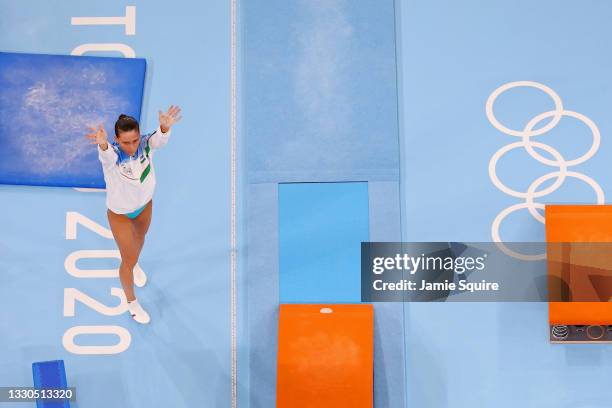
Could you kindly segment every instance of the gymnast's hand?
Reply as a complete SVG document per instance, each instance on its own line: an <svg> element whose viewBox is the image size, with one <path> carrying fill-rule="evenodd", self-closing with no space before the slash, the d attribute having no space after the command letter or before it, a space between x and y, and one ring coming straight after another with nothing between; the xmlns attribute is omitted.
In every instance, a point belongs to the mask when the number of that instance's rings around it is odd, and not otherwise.
<svg viewBox="0 0 612 408"><path fill-rule="evenodd" d="M177 123L182 117L180 115L181 109L177 106L171 105L168 110L165 114L162 110L159 110L159 118L160 128L163 134L169 131L173 124Z"/></svg>
<svg viewBox="0 0 612 408"><path fill-rule="evenodd" d="M89 128L93 133L87 134L87 138L91 140L90 144L98 144L103 151L106 151L108 147L108 137L105 129L101 123L97 128L89 126Z"/></svg>

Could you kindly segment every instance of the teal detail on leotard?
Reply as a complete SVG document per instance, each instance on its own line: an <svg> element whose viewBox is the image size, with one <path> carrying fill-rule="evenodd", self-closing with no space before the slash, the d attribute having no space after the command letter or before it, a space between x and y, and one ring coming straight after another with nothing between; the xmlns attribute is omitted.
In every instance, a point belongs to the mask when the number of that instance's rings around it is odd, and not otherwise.
<svg viewBox="0 0 612 408"><path fill-rule="evenodd" d="M138 209L130 213L125 214L128 218L133 219L137 217L145 208L147 205L146 203L145 205Z"/></svg>

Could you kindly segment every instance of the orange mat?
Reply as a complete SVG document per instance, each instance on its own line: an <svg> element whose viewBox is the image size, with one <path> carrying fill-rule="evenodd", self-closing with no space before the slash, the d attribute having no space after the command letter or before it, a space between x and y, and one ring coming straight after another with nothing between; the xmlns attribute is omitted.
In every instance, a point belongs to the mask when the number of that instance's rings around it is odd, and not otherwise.
<svg viewBox="0 0 612 408"><path fill-rule="evenodd" d="M549 276L549 290L554 296L571 292L571 302L549 302L549 321L551 325L601 325L612 324L612 303L580 301L580 299L592 299L600 295L606 280L612 280L609 269L612 264L609 251L600 255L598 259L580 259L584 246L578 245L572 253L572 245L567 245L549 245L547 252ZM547 242L572 243L596 242L601 243L612 243L612 205L547 205L545 211ZM584 271L597 270L598 281L589 278ZM597 246L600 252L604 246Z"/></svg>
<svg viewBox="0 0 612 408"><path fill-rule="evenodd" d="M277 408L373 408L373 307L369 304L281 304L279 317L277 387Z"/></svg>

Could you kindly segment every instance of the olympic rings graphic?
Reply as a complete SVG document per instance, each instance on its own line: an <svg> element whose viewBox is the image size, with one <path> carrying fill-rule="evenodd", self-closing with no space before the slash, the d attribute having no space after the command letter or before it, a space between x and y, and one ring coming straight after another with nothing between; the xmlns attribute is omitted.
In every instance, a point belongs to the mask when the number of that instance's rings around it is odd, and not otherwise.
<svg viewBox="0 0 612 408"><path fill-rule="evenodd" d="M513 197L523 199L524 202L512 205L502 210L494 219L491 231L493 241L508 255L522 260L533 261L546 259L546 254L522 254L509 249L502 241L499 230L502 222L509 214L522 209L527 209L534 219L544 224L546 220L537 209L543 209L545 205L534 200L555 192L568 177L579 179L592 187L596 194L597 204L603 204L605 200L603 190L595 180L581 173L568 170L568 168L583 163L593 157L599 148L601 137L599 129L593 121L585 115L569 110L565 110L561 99L555 91L543 84L531 81L516 81L502 85L491 93L486 103L486 114L489 121L496 129L507 135L518 137L520 141L509 144L499 149L491 158L488 169L490 179L499 190ZM499 122L493 112L494 103L501 94L513 88L528 87L537 89L547 94L554 101L554 110L541 113L533 117L525 126L523 130L510 129ZM508 152L522 147L534 159L547 166L555 167L556 170L542 176L532 182L526 192L522 192L511 189L502 182L497 174L496 167L499 160ZM565 115L583 122L590 130L592 134L592 145L586 153L572 160L566 160L559 151L544 143L533 141L532 138L546 133L555 127ZM555 179L551 185L541 190L537 190L543 183L551 179ZM535 148L543 150L550 154L554 159L547 158L538 153ZM538 129L534 129L538 124L547 118L551 118L549 123Z"/></svg>

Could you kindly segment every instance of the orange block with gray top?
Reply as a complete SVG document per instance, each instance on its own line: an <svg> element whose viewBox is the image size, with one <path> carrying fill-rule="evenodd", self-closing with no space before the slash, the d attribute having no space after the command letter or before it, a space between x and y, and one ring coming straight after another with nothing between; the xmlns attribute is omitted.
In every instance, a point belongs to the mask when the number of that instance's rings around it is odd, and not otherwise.
<svg viewBox="0 0 612 408"><path fill-rule="evenodd" d="M551 327L551 341L568 342L612 341L612 305L609 301L612 296L612 205L547 205L545 211L546 227L549 298L549 323Z"/></svg>
<svg viewBox="0 0 612 408"><path fill-rule="evenodd" d="M368 304L281 304L279 316L277 375L277 408L373 408L373 306Z"/></svg>

